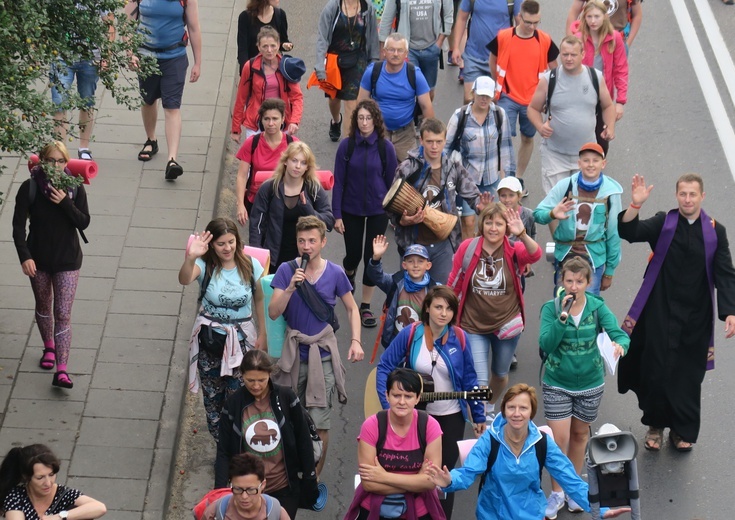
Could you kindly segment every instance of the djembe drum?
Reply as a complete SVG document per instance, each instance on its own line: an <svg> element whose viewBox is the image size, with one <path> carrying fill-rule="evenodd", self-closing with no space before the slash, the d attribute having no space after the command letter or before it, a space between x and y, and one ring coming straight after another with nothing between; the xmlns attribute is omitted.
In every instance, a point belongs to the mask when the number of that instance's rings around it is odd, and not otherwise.
<svg viewBox="0 0 735 520"><path fill-rule="evenodd" d="M447 239L456 225L458 217L456 215L448 214L428 206L422 195L409 183L404 179L397 179L393 184L383 200L383 209L402 216L405 211L410 216L414 215L423 208L425 213L424 219L423 223L441 240Z"/></svg>

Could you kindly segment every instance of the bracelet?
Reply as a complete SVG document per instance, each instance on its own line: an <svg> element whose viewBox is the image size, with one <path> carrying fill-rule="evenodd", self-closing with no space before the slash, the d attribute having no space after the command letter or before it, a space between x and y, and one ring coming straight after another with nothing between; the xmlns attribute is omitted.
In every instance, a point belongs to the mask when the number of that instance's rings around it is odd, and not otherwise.
<svg viewBox="0 0 735 520"><path fill-rule="evenodd" d="M613 279L613 275L602 274L604 275L601 277L609 279Z"/></svg>
<svg viewBox="0 0 735 520"><path fill-rule="evenodd" d="M525 227L522 232L519 234L515 236L520 239L522 236L527 234Z"/></svg>
<svg viewBox="0 0 735 520"><path fill-rule="evenodd" d="M640 210L642 206L643 205L636 205L631 202L630 205L630 207L636 210Z"/></svg>
<svg viewBox="0 0 735 520"><path fill-rule="evenodd" d="M362 347L363 345L361 341L357 339L352 339L351 342L356 342Z"/></svg>
<svg viewBox="0 0 735 520"><path fill-rule="evenodd" d="M552 209L549 213L550 217L552 221L555 220L556 220L556 218L553 213L554 210Z"/></svg>

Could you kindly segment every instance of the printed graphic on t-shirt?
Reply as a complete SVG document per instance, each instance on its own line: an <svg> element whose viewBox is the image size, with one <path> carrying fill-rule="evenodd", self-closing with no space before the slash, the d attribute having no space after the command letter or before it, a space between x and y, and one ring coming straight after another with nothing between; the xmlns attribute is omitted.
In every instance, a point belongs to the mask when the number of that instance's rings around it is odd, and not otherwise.
<svg viewBox="0 0 735 520"><path fill-rule="evenodd" d="M607 12L608 16L611 16L618 10L619 6L619 1L617 0L606 0L606 4L608 5L608 10Z"/></svg>
<svg viewBox="0 0 735 520"><path fill-rule="evenodd" d="M253 416L249 419L244 420L242 430L244 434L245 446L254 454L264 457L268 457L273 456L280 452L281 446L281 433L274 416L271 412L265 412Z"/></svg>
<svg viewBox="0 0 735 520"><path fill-rule="evenodd" d="M582 231L585 235L591 223L591 222L595 204L583 202L576 205L576 230L578 236Z"/></svg>
<svg viewBox="0 0 735 520"><path fill-rule="evenodd" d="M410 13L412 21L424 21L430 19L430 14L433 12L432 5L433 0L410 0L409 5Z"/></svg>
<svg viewBox="0 0 735 520"><path fill-rule="evenodd" d="M387 472L392 473L396 472L405 473L418 473L422 466L424 458L424 455L421 449L409 450L395 450L383 449L378 455L379 462Z"/></svg>
<svg viewBox="0 0 735 520"><path fill-rule="evenodd" d="M216 319L225 320L229 318L229 314L222 311L231 310L237 310L249 304L251 296L251 292L245 290L245 285L241 280L237 285L232 283L229 279L224 279L224 283L219 288L216 305L212 305L206 297L203 301L203 306L206 314Z"/></svg>
<svg viewBox="0 0 735 520"><path fill-rule="evenodd" d="M504 258L495 259L491 257L479 259L472 281L472 291L477 294L488 296L500 296L506 293L506 282L504 271Z"/></svg>
<svg viewBox="0 0 735 520"><path fill-rule="evenodd" d="M420 321L420 314L422 305L426 292L422 290L412 293L410 293L404 289L400 293L397 302L395 325L395 332L398 333L405 327L409 326L415 322Z"/></svg>
<svg viewBox="0 0 735 520"><path fill-rule="evenodd" d="M404 327L409 326L413 323L419 321L419 316L417 312L411 306L407 305L400 306L400 304L397 308L397 312L396 316L395 327L396 332L400 332Z"/></svg>
<svg viewBox="0 0 735 520"><path fill-rule="evenodd" d="M441 209L441 200L439 197L441 191L440 187L434 184L428 184L425 188L422 194L423 198L427 201L427 205L435 209Z"/></svg>

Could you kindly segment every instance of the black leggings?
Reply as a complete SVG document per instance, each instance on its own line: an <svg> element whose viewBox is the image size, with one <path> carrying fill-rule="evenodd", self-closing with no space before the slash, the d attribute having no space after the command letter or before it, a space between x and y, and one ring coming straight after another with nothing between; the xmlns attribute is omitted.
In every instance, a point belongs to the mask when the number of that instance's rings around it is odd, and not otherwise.
<svg viewBox="0 0 735 520"><path fill-rule="evenodd" d="M346 253L343 261L343 265L346 271L355 271L360 264L361 256L366 266L373 253L372 241L375 237L385 233L387 228L389 219L386 214L365 217L348 214L343 212L342 218L345 229L344 238ZM366 270L364 270L362 282L364 286L371 287L376 285L368 278ZM363 234L364 236L364 248L363 245Z"/></svg>
<svg viewBox="0 0 735 520"><path fill-rule="evenodd" d="M454 414L443 416L433 416L439 424L442 430L442 466L446 465L449 470L454 468L459 456L459 449L457 442L464 439L465 421L463 415L460 411ZM447 493L445 499L440 501L447 520L451 520L454 498L454 493Z"/></svg>
<svg viewBox="0 0 735 520"><path fill-rule="evenodd" d="M295 519L298 510L300 499L300 485L296 484L293 489L288 485L281 489L274 492L268 492L267 494L275 498L280 502L281 506L288 514L291 520Z"/></svg>

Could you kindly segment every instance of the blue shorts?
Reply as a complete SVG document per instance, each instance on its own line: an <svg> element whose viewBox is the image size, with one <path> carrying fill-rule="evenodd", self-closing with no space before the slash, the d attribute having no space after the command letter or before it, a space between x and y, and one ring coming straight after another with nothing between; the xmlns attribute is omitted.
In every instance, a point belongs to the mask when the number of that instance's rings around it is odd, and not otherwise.
<svg viewBox="0 0 735 520"><path fill-rule="evenodd" d="M187 69L189 64L187 54L174 58L157 60L160 73L149 76L144 79L139 77L139 83L143 98L145 105L153 105L160 97L164 109L180 109L186 78Z"/></svg>
<svg viewBox="0 0 735 520"><path fill-rule="evenodd" d="M536 130L532 123L527 119L527 107L516 102L503 93L496 104L504 109L511 129L511 133L514 138L516 135L516 122L519 121L521 134L526 137L532 138L536 135Z"/></svg>
<svg viewBox="0 0 735 520"><path fill-rule="evenodd" d="M484 76L491 76L490 72L488 59L482 59L475 56L472 56L465 52L462 57L464 62L464 70L463 74L465 83L471 84L477 77Z"/></svg>
<svg viewBox="0 0 735 520"><path fill-rule="evenodd" d="M457 193L457 197L456 201L457 207L461 207L463 217L475 215L475 211L470 207L466 200ZM497 197L497 187L500 181L500 178L493 183L489 185L479 185L477 186L481 193L485 193L488 192L492 194L494 201Z"/></svg>
<svg viewBox="0 0 735 520"><path fill-rule="evenodd" d="M97 67L92 61L80 61L67 65L64 61L59 61L51 65L50 76L52 101L57 106L65 103L68 99L67 92L71 89L75 74L77 79L77 90L79 95L85 102L85 106L89 107L93 107L95 102L95 93L99 77Z"/></svg>
<svg viewBox="0 0 735 520"><path fill-rule="evenodd" d="M467 340L470 346L478 382L479 386L487 386L489 383L489 372L498 377L504 377L509 373L512 360L514 354L521 335L509 339L501 340L494 334L474 334L467 332Z"/></svg>
<svg viewBox="0 0 735 520"><path fill-rule="evenodd" d="M432 45L422 50L409 49L409 61L420 69L424 76L430 88L434 89L436 85L438 76L439 58L442 51L434 42Z"/></svg>

